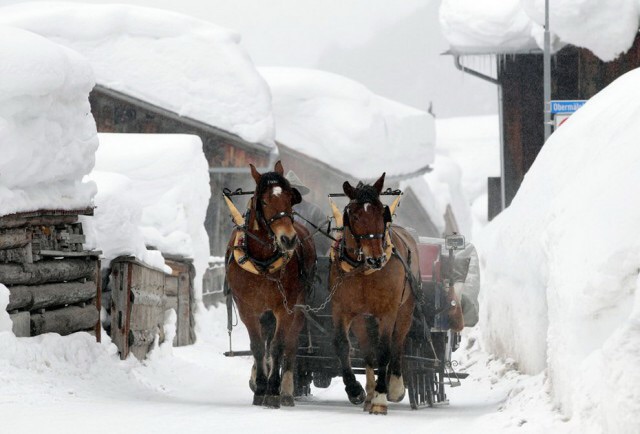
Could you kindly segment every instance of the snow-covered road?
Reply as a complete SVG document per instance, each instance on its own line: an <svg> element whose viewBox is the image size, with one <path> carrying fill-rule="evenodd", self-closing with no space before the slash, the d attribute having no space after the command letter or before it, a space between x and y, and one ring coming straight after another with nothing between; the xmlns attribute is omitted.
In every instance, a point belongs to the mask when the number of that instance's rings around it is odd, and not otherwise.
<svg viewBox="0 0 640 434"><path fill-rule="evenodd" d="M95 345L90 336L82 334L66 337L51 335L19 340L5 333L0 335L0 347L10 349L0 355L0 417L3 433L122 433L127 432L152 433L277 432L297 432L314 433L360 429L381 432L400 429L406 433L419 432L511 432L521 426L517 432L542 432L552 426L555 433L561 426L558 416L549 410L541 379L523 377L500 362L491 361L472 343L474 331L463 343L455 357L471 374L461 387L449 388L450 405L411 411L407 398L401 404L392 404L386 417L367 415L347 401L340 379L335 379L328 389L312 389L313 396L297 400L295 408L271 410L251 406L252 395L247 384L251 361L248 357L226 358L222 354L227 348L225 309L219 308L209 312L206 323L208 332L198 345L180 348L160 347L143 365L133 359L119 361L112 344ZM524 406L504 409L504 400L519 389L525 389ZM234 332L234 349L244 349L248 344L245 331L239 326ZM543 399L535 404L536 396Z"/></svg>

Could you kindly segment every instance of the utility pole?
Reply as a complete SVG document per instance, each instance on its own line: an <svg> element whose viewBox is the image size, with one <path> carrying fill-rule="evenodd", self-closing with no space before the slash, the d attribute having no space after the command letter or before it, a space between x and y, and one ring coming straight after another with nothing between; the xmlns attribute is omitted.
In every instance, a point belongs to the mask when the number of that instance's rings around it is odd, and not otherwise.
<svg viewBox="0 0 640 434"><path fill-rule="evenodd" d="M544 138L545 143L551 134L551 109L550 105L551 97L551 58L549 14L549 0L545 0L545 19L544 42L543 70L544 92Z"/></svg>

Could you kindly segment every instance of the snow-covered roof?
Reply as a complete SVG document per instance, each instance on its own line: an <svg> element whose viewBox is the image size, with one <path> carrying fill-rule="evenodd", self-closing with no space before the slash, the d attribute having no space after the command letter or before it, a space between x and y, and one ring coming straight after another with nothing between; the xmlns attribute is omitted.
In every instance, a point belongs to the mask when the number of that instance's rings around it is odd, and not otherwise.
<svg viewBox="0 0 640 434"><path fill-rule="evenodd" d="M96 247L104 252L107 260L125 254L134 254L142 261L156 267L161 267L154 255L159 252L193 258L197 274L196 285L199 289L202 276L207 267L209 255L209 243L204 223L210 195L208 164L204 155L200 138L192 135L170 134L121 134L99 133L100 146L97 152L95 169L89 177L98 185L95 216L84 220L96 229ZM160 251L149 253L145 246L152 246Z"/></svg>
<svg viewBox="0 0 640 434"><path fill-rule="evenodd" d="M93 77L89 63L75 52L30 32L14 28L0 27L0 119L0 215L40 209L64 209L85 208L91 204L95 189L93 183L82 183L82 178L93 168L94 154L98 144L95 123L90 111L88 96L94 84Z"/></svg>
<svg viewBox="0 0 640 434"><path fill-rule="evenodd" d="M443 32L455 52L472 54L479 53L504 53L531 50L543 46L544 1L532 0L443 0L440 11L440 19ZM640 6L636 0L555 0L550 2L550 27L554 49L561 48L565 43L587 48L604 61L613 60L631 47L638 31L640 12Z"/></svg>
<svg viewBox="0 0 640 434"><path fill-rule="evenodd" d="M274 132L269 90L240 43L240 35L207 22L169 11L124 5L95 5L72 3L43 2L12 5L0 8L0 22L32 31L77 51L87 58L94 69L97 83L109 88L131 95L179 114L214 126L238 135L246 141L273 146Z"/></svg>
<svg viewBox="0 0 640 434"><path fill-rule="evenodd" d="M435 132L433 118L427 113L376 95L359 83L338 75L317 70L290 68L259 68L260 72L268 82L273 96L273 109L276 122L276 140L293 149L329 165L347 174L364 179L378 178L385 170L388 176L401 176L425 169L433 160L433 153Z"/></svg>
<svg viewBox="0 0 640 434"><path fill-rule="evenodd" d="M485 346L502 357L514 359L519 369L533 374L546 369L553 399L567 415L573 415L579 425L575 431L622 432L640 425L640 351L640 275L638 267L640 260L640 203L636 199L640 192L640 149L638 142L640 131L640 68L624 75L593 97L552 134L538 155L510 206L489 225L480 245L484 265L482 323Z"/></svg>

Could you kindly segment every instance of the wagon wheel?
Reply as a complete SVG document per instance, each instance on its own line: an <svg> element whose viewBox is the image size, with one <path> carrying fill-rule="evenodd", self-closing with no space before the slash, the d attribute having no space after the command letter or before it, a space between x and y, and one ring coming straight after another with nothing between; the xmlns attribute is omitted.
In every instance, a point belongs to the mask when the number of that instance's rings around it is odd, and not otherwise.
<svg viewBox="0 0 640 434"><path fill-rule="evenodd" d="M434 372L426 367L426 362L415 360L406 360L404 368L405 371L404 376L407 380L407 384L410 403L412 409L417 409L424 406L433 406L434 402ZM418 342L412 337L408 337L405 354L422 358L432 358L431 354L427 350L427 346L425 342Z"/></svg>

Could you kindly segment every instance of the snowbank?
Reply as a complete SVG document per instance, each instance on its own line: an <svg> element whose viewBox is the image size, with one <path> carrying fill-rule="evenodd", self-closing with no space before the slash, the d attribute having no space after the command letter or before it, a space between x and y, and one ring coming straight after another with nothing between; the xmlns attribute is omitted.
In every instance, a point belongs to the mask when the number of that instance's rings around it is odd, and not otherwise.
<svg viewBox="0 0 640 434"><path fill-rule="evenodd" d="M155 9L123 5L96 5L50 2L9 5L1 9L0 22L32 31L77 51L88 59L95 72L97 83L175 112L236 134L248 141L272 145L274 136L269 90L240 44L240 35L204 21L176 13Z"/></svg>
<svg viewBox="0 0 640 434"><path fill-rule="evenodd" d="M197 136L185 135L108 134L100 133L100 146L96 154L96 167L91 176L98 184L97 206L95 220L99 238L97 247L105 250L106 245L111 253L107 257L127 249L136 249L139 258L144 260L145 255L161 256L159 252L145 252L144 246L152 246L163 253L193 258L196 271L196 286L200 295L202 277L208 265L209 254L209 243L204 223L210 196L208 165L203 153L201 140ZM121 223L127 230L119 229Z"/></svg>
<svg viewBox="0 0 640 434"><path fill-rule="evenodd" d="M0 27L0 146L0 215L46 208L53 209L65 209L84 208L90 205L96 188L93 184L80 182L84 175L90 172L94 159L93 155L97 147L96 127L89 108L88 95L94 84L93 77L89 64L78 54L32 33L17 29Z"/></svg>
<svg viewBox="0 0 640 434"><path fill-rule="evenodd" d="M273 95L273 106L277 132L276 139L287 146L321 161L343 172L365 180L374 179L386 171L388 177L408 174L422 169L433 161L434 133L434 119L427 113L375 95L361 84L341 76L316 70L288 68L259 68L260 72L268 82Z"/></svg>
<svg viewBox="0 0 640 434"><path fill-rule="evenodd" d="M514 50L524 50L543 46L544 7L546 2L539 0L505 0L498 2L491 0L443 0L440 12L440 18L444 34L454 48L464 52L485 51L489 48L502 52ZM550 26L556 49L566 43L590 49L594 54L604 61L613 60L630 48L638 31L640 16L640 4L635 0L555 0L550 2Z"/></svg>
<svg viewBox="0 0 640 434"><path fill-rule="evenodd" d="M12 332L12 323L8 313L7 314L6 308L9 303L9 298L10 294L8 289L0 282L0 333L5 332Z"/></svg>
<svg viewBox="0 0 640 434"><path fill-rule="evenodd" d="M490 349L501 356L514 358L523 371L535 373L547 368L554 398L566 414L573 415L573 423L589 431L620 432L636 432L640 422L640 391L638 387L640 375L640 290L639 285L640 241L640 206L636 200L640 183L640 149L637 145L640 129L640 70L635 70L621 77L594 97L555 132L542 149L510 207L489 226L482 243L484 270L482 324L485 339Z"/></svg>

